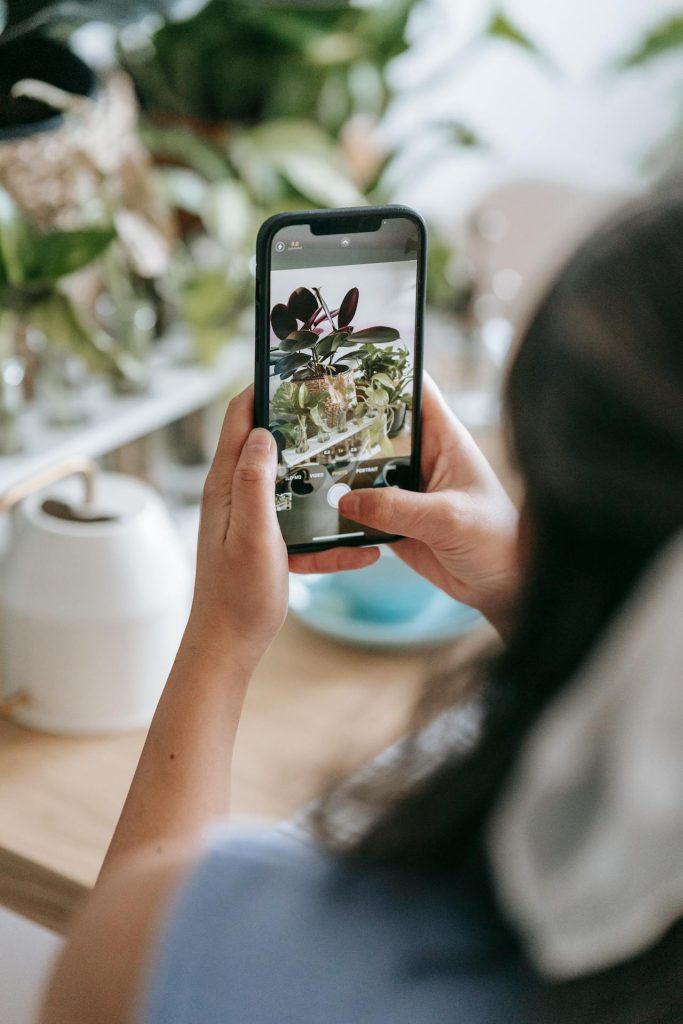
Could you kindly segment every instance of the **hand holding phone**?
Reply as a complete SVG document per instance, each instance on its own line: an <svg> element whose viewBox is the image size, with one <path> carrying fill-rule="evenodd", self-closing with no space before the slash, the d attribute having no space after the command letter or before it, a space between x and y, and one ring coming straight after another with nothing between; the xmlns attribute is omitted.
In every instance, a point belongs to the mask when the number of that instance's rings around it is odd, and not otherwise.
<svg viewBox="0 0 683 1024"><path fill-rule="evenodd" d="M405 207L382 207L277 215L264 224L259 234L257 250L257 329L255 425L270 427L278 447L278 467L275 504L282 532L290 552L315 551L331 547L372 544L396 538L347 519L338 509L341 498L356 488L397 486L418 490L419 477L420 386L422 367L422 325L424 300L425 228L419 216Z"/></svg>

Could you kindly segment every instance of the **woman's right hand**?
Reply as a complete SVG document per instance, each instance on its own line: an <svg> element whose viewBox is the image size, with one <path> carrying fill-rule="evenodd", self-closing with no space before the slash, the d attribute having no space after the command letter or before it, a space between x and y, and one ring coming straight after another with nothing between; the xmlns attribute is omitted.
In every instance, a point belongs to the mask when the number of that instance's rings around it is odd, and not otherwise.
<svg viewBox="0 0 683 1024"><path fill-rule="evenodd" d="M502 634L506 632L518 585L517 545L518 513L489 464L469 433L449 409L432 380L425 376L422 409L422 468L424 492L411 492L394 487L356 489L342 498L339 508L345 517L390 534L398 534L405 538L395 543L392 548L406 563L454 598L480 610ZM290 559L290 569L303 572L320 572L333 567L338 553L326 552L316 555L303 555Z"/></svg>

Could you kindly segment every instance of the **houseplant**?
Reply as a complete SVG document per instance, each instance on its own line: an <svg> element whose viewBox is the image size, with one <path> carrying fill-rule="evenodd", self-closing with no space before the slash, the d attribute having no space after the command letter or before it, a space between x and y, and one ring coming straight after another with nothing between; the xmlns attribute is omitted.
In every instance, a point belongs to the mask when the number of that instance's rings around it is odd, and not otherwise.
<svg viewBox="0 0 683 1024"><path fill-rule="evenodd" d="M313 419L312 415L325 400L325 394L310 391L306 384L283 381L275 393L272 400L272 410L284 424L292 423L296 425L293 436L297 453L305 453L308 448L308 422L310 417L312 422L317 426L319 422L318 418ZM278 423L277 428L287 437L287 433Z"/></svg>
<svg viewBox="0 0 683 1024"><path fill-rule="evenodd" d="M116 376L126 373L125 354L106 333L98 328L92 316L77 306L72 296L73 276L89 267L104 255L115 237L115 229L109 225L92 226L71 231L39 231L24 216L7 192L0 187L0 308L5 358L17 358L17 343L28 327L44 336L50 353L60 351L76 357L90 370Z"/></svg>
<svg viewBox="0 0 683 1024"><path fill-rule="evenodd" d="M355 402L354 362L344 355L344 350L356 347L358 342L390 343L401 337L397 329L385 326L374 326L356 330L352 322L356 314L360 292L355 286L348 290L337 308L331 310L320 288L299 287L292 292L286 304L278 303L272 308L270 318L272 329L281 344L271 349L270 360L274 374L282 380L305 381L309 390L323 395L329 416L340 403L350 408Z"/></svg>
<svg viewBox="0 0 683 1024"><path fill-rule="evenodd" d="M388 393L388 417L387 433L390 438L396 436L403 427L407 410L412 404L412 393L409 387L413 379L413 374L409 350L404 346L397 348L393 346L379 347L371 342L367 342L349 353L349 358L357 361L359 365L359 372L356 382L356 388L359 399L364 402L368 389L378 386Z"/></svg>

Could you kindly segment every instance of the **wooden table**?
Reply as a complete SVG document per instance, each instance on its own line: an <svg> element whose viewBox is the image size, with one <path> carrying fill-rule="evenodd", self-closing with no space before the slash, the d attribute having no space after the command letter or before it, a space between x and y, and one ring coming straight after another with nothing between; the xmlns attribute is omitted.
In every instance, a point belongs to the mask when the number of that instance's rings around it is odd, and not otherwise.
<svg viewBox="0 0 683 1024"><path fill-rule="evenodd" d="M409 712L431 665L429 653L375 653L344 647L315 635L290 617L252 682L238 736L233 774L233 813L283 818L323 791L332 776L357 769L394 740L404 729ZM76 906L95 879L124 800L144 741L143 731L96 739L75 739L33 732L8 721L0 721L0 903L60 932Z"/></svg>

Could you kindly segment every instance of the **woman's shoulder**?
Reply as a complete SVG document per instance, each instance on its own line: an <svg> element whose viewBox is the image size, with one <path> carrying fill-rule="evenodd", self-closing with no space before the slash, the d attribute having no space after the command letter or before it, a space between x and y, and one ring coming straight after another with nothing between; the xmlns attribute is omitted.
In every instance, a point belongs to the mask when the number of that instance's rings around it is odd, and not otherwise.
<svg viewBox="0 0 683 1024"><path fill-rule="evenodd" d="M509 934L467 887L343 858L318 847L302 829L290 828L249 829L221 826L210 831L201 855L172 896L151 961L147 988L140 1008L143 1024L167 1024L199 1018L206 1024L225 1020L232 1007L238 1007L242 1024L263 1024L276 1018L280 1021L373 1022L442 1021L461 997L473 1022L521 1019L526 975ZM520 1003L520 1018L514 1015L514 1002Z"/></svg>

